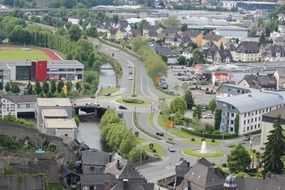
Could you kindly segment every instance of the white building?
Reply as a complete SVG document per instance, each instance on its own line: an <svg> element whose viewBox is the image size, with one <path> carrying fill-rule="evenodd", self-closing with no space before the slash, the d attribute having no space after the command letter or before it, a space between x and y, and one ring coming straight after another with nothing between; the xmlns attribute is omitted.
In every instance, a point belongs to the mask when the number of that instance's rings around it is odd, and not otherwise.
<svg viewBox="0 0 285 190"><path fill-rule="evenodd" d="M221 117L220 130L225 132L229 132L234 133L235 131L235 119L238 114L239 116L239 129L238 131L239 135L245 134L256 131L261 129L262 115L271 111L284 105L285 101L285 92L260 91L254 90L249 93L243 94L229 97L217 99L217 108L222 110Z"/></svg>
<svg viewBox="0 0 285 190"><path fill-rule="evenodd" d="M71 119L45 119L44 126L44 133L49 135L61 137L68 137L73 139L77 139L77 126L73 118Z"/></svg>
<svg viewBox="0 0 285 190"><path fill-rule="evenodd" d="M6 95L2 98L1 102L2 102L1 108L1 112L2 118L5 116L10 114L15 116L16 118L21 117L30 117L35 118L36 106L36 96L34 95Z"/></svg>
<svg viewBox="0 0 285 190"><path fill-rule="evenodd" d="M230 10L233 8L235 8L238 1L220 1L220 3L221 3L223 8Z"/></svg>

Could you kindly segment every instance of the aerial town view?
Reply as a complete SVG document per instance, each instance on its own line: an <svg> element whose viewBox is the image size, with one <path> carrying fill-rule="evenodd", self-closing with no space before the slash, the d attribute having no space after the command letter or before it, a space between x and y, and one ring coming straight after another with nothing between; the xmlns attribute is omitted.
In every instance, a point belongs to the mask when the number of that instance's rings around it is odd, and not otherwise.
<svg viewBox="0 0 285 190"><path fill-rule="evenodd" d="M0 0L0 190L285 190L285 0L112 0Z"/></svg>

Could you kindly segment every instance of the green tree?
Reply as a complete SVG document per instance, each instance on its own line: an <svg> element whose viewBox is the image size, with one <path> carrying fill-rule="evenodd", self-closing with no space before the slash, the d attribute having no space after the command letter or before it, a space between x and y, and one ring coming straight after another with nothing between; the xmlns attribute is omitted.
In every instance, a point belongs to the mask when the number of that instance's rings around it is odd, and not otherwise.
<svg viewBox="0 0 285 190"><path fill-rule="evenodd" d="M238 134L239 133L240 121L239 123L240 118L239 114L236 114L235 120L234 121L235 133Z"/></svg>
<svg viewBox="0 0 285 190"><path fill-rule="evenodd" d="M112 21L117 24L119 23L119 17L116 13L114 16L113 14Z"/></svg>
<svg viewBox="0 0 285 190"><path fill-rule="evenodd" d="M69 29L68 28L69 37L71 41L78 41L81 37L81 28L80 30L79 26L75 25L71 25Z"/></svg>
<svg viewBox="0 0 285 190"><path fill-rule="evenodd" d="M33 86L31 85L29 85L27 90L27 94L30 95L34 94L33 93Z"/></svg>
<svg viewBox="0 0 285 190"><path fill-rule="evenodd" d="M53 79L51 82L51 87L50 91L53 95L55 93L57 89L56 84L56 83Z"/></svg>
<svg viewBox="0 0 285 190"><path fill-rule="evenodd" d="M34 89L37 95L38 95L42 92L42 88L39 82L37 80L35 83L35 88Z"/></svg>
<svg viewBox="0 0 285 190"><path fill-rule="evenodd" d="M108 109L104 114L101 119L100 122L100 123L102 127L106 126L110 124L117 123L121 123L121 119L118 116L115 110L113 109Z"/></svg>
<svg viewBox="0 0 285 190"><path fill-rule="evenodd" d="M147 21L144 19L140 21L142 22L139 23L139 28L142 30L146 28L149 24L148 21Z"/></svg>
<svg viewBox="0 0 285 190"><path fill-rule="evenodd" d="M231 151L230 154L227 159L229 169L231 173L245 172L248 167L250 166L251 160L249 152L243 147L241 143L240 143L236 145L235 146Z"/></svg>
<svg viewBox="0 0 285 190"><path fill-rule="evenodd" d="M61 93L64 86L64 84L63 80L59 80L61 81L58 81L57 86L57 92L60 94Z"/></svg>
<svg viewBox="0 0 285 190"><path fill-rule="evenodd" d="M122 157L127 157L132 149L136 146L135 144L135 140L134 136L131 135L127 137L122 139L122 141L119 148L121 156L122 155L124 156Z"/></svg>
<svg viewBox="0 0 285 190"><path fill-rule="evenodd" d="M20 89L18 85L16 83L12 83L11 88L11 92L15 94L19 94L20 93Z"/></svg>
<svg viewBox="0 0 285 190"><path fill-rule="evenodd" d="M163 24L167 27L171 27L178 28L180 25L181 24L178 18L174 16L169 16L168 18L164 20Z"/></svg>
<svg viewBox="0 0 285 190"><path fill-rule="evenodd" d="M187 108L191 110L194 105L194 99L190 90L187 90L184 96L184 99L187 105Z"/></svg>
<svg viewBox="0 0 285 190"><path fill-rule="evenodd" d="M93 52L90 54L89 55L87 64L89 68L93 68L92 67L96 59L95 57L95 53Z"/></svg>
<svg viewBox="0 0 285 190"><path fill-rule="evenodd" d="M216 99L214 98L209 102L207 108L208 106L208 110L209 108L213 114L214 112L215 111L217 106L216 103Z"/></svg>
<svg viewBox="0 0 285 190"><path fill-rule="evenodd" d="M280 120L280 116L278 116L273 125L273 129L268 133L270 133L267 138L268 140L265 144L265 151L263 155L264 171L264 175L268 172L274 173L277 174L281 174L283 171L284 167L284 163L282 162L282 158L285 154L285 142L284 131L281 125Z"/></svg>
<svg viewBox="0 0 285 190"><path fill-rule="evenodd" d="M193 64L202 64L206 63L206 61L202 52L198 49L194 49L192 55L193 53L193 57L191 58L193 62Z"/></svg>
<svg viewBox="0 0 285 190"><path fill-rule="evenodd" d="M179 65L186 65L186 58L184 56L180 56L177 60Z"/></svg>
<svg viewBox="0 0 285 190"><path fill-rule="evenodd" d="M183 116L187 108L187 105L184 99L178 96L176 97L172 100L170 105L170 109L172 113L177 113L177 112L182 114Z"/></svg>
<svg viewBox="0 0 285 190"><path fill-rule="evenodd" d="M202 117L202 108L200 104L198 104L197 106L196 104L193 114L193 118L201 119Z"/></svg>
<svg viewBox="0 0 285 190"><path fill-rule="evenodd" d="M81 89L81 83L78 81L77 81L75 86L77 91L80 91Z"/></svg>
<svg viewBox="0 0 285 190"><path fill-rule="evenodd" d="M188 25L186 24L182 24L180 28L181 31L184 32L188 30Z"/></svg>
<svg viewBox="0 0 285 190"><path fill-rule="evenodd" d="M146 151L140 148L136 148L136 147L134 148L129 152L128 159L131 163L137 163L137 162L145 160L147 157Z"/></svg>
<svg viewBox="0 0 285 190"><path fill-rule="evenodd" d="M46 80L43 84L42 88L44 93L47 94L49 91L49 84Z"/></svg>
<svg viewBox="0 0 285 190"><path fill-rule="evenodd" d="M222 110L220 109L216 109L215 112L215 119L214 124L215 130L219 130L220 129L221 117Z"/></svg>
<svg viewBox="0 0 285 190"><path fill-rule="evenodd" d="M185 94L188 90L189 92L189 84L185 82L181 85L182 90L183 88L183 90ZM183 100L187 101L185 99ZM187 103L188 102L186 102L186 103Z"/></svg>
<svg viewBox="0 0 285 190"><path fill-rule="evenodd" d="M10 82L7 82L5 85L5 90L6 92L10 92L11 91L11 87Z"/></svg>
<svg viewBox="0 0 285 190"><path fill-rule="evenodd" d="M158 107L162 114L169 114L170 110L170 109L169 105L165 99L166 98L162 98L159 100L159 104Z"/></svg>

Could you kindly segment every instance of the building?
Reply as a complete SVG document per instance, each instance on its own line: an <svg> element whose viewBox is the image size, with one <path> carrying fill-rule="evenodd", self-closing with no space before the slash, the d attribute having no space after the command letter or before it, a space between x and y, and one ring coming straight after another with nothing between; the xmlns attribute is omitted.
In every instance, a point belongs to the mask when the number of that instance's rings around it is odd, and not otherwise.
<svg viewBox="0 0 285 190"><path fill-rule="evenodd" d="M0 61L0 87L2 90L7 81L38 81L42 82L48 80L62 80L60 79L75 81L79 81L83 80L84 68L83 64L75 60L42 61L37 61L25 60L27 61L19 60L14 61Z"/></svg>
<svg viewBox="0 0 285 190"><path fill-rule="evenodd" d="M259 60L260 55L259 54L259 46L258 42L251 42L243 41L245 42L241 42L237 48L233 56L233 60L235 61L246 62L258 62Z"/></svg>
<svg viewBox="0 0 285 190"><path fill-rule="evenodd" d="M257 72L257 75L245 75L243 79L238 83L238 85L246 88L263 89L276 89L277 87L277 85L275 77L267 75L259 75Z"/></svg>
<svg viewBox="0 0 285 190"><path fill-rule="evenodd" d="M284 89L285 87L285 69L279 69L275 71L273 75L275 77L277 84L277 90Z"/></svg>
<svg viewBox="0 0 285 190"><path fill-rule="evenodd" d="M223 132L228 132L233 133L237 130L239 135L247 134L261 129L262 119L262 115L271 111L284 105L285 101L285 92L259 91L252 89L250 93L217 99L217 108L221 110L221 117L220 130ZM235 120L238 114L239 116L239 129L235 129Z"/></svg>
<svg viewBox="0 0 285 190"><path fill-rule="evenodd" d="M230 10L236 7L236 5L237 1L220 1L221 4L223 8Z"/></svg>
<svg viewBox="0 0 285 190"><path fill-rule="evenodd" d="M35 95L4 95L1 101L2 102L1 109L2 107L1 112L2 118L5 116L10 114L15 116L16 118L21 117L26 117L35 118L36 116L36 104L37 100Z"/></svg>
<svg viewBox="0 0 285 190"><path fill-rule="evenodd" d="M176 166L174 175L158 180L155 186L155 190L183 190L187 189L196 190L270 190L281 190L285 185L285 176L283 175L269 174L271 173L266 174L265 179L259 178L254 178L248 177L238 178L230 174L226 174L207 160L204 158L200 158L194 166L190 166L190 163L184 160Z"/></svg>
<svg viewBox="0 0 285 190"><path fill-rule="evenodd" d="M270 131L273 130L273 125L276 119L280 116L280 123L283 127L284 129L285 121L285 107L283 106L265 114L262 117L262 121L261 138L260 145L263 146L264 146L267 141L267 137L268 137Z"/></svg>
<svg viewBox="0 0 285 190"><path fill-rule="evenodd" d="M36 111L37 115L37 123L39 130L43 132L44 133L55 136L63 137L67 137L75 139L77 138L77 126L73 118L72 117L72 106L70 100L67 98L37 98L37 107Z"/></svg>
<svg viewBox="0 0 285 190"><path fill-rule="evenodd" d="M260 49L261 59L263 61L275 62L280 61L285 61L285 51L284 47L280 45L275 45L269 44Z"/></svg>
<svg viewBox="0 0 285 190"><path fill-rule="evenodd" d="M220 86L217 90L217 99L219 98L235 96L235 95L239 95L249 93L253 90L255 90L256 89L251 89L236 85L232 84L225 83L221 85Z"/></svg>

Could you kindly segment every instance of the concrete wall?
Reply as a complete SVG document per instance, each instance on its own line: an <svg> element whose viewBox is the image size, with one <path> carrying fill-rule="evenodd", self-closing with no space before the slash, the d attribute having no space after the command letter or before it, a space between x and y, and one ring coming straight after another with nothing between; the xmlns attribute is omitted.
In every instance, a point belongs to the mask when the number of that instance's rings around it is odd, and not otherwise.
<svg viewBox="0 0 285 190"><path fill-rule="evenodd" d="M44 190L45 188L45 184L44 177L38 176L34 177L30 175L17 176L17 175L10 175L6 176L0 176L0 189L3 190L31 190L35 189L40 190Z"/></svg>

